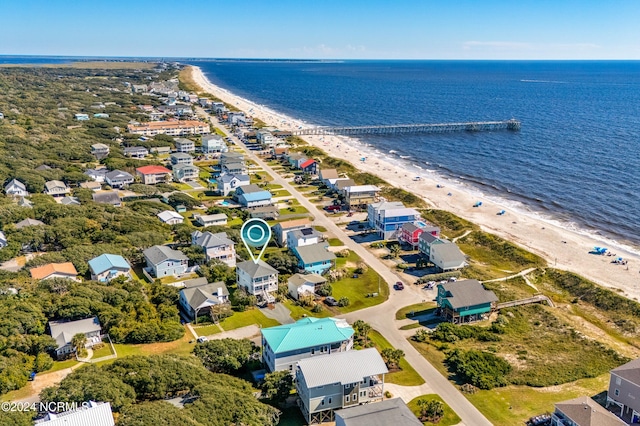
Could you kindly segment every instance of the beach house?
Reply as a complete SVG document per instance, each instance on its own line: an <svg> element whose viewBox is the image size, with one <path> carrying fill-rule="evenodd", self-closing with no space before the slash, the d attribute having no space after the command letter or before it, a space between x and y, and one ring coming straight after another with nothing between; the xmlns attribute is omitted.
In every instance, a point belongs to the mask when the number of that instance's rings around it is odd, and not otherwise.
<svg viewBox="0 0 640 426"><path fill-rule="evenodd" d="M366 209L368 205L376 202L381 189L374 185L357 185L355 186L351 186L344 188L345 201L349 210L362 210Z"/></svg>
<svg viewBox="0 0 640 426"><path fill-rule="evenodd" d="M220 176L216 180L217 188L223 196L227 196L231 191L235 191L239 186L245 186L250 184L250 176L241 174L239 175L229 174L225 174Z"/></svg>
<svg viewBox="0 0 640 426"><path fill-rule="evenodd" d="M202 152L206 154L228 152L228 148L226 144L220 135L207 135L202 137Z"/></svg>
<svg viewBox="0 0 640 426"><path fill-rule="evenodd" d="M402 225L400 229L400 234L398 238L401 242L409 245L415 250L419 245L419 239L421 234L425 232L437 237L440 233L440 228L422 221L418 221L414 222L409 222Z"/></svg>
<svg viewBox="0 0 640 426"><path fill-rule="evenodd" d="M222 213L206 215L193 214L193 218L197 224L203 227L214 226L222 226L227 224L228 218L226 214Z"/></svg>
<svg viewBox="0 0 640 426"><path fill-rule="evenodd" d="M217 260L224 263L230 267L236 267L236 254L234 241L230 240L225 232L216 233L195 231L191 234L192 244L202 248L206 256L206 261Z"/></svg>
<svg viewBox="0 0 640 426"><path fill-rule="evenodd" d="M379 237L384 240L396 240L401 236L401 232L400 228L405 224L410 224L417 221L420 217L420 213L415 209L405 207L402 202L396 202L383 201L367 205L367 216L368 224L371 229L375 230Z"/></svg>
<svg viewBox="0 0 640 426"><path fill-rule="evenodd" d="M91 280L103 282L106 282L123 275L127 279L132 279L131 271L131 267L125 258L119 255L111 254L103 254L88 261L88 263L91 274Z"/></svg>
<svg viewBox="0 0 640 426"><path fill-rule="evenodd" d="M238 287L244 289L248 294L256 296L263 302L270 303L274 302L275 298L272 293L276 292L278 288L278 271L262 260L256 262L249 260L236 265L236 279Z"/></svg>
<svg viewBox="0 0 640 426"><path fill-rule="evenodd" d="M85 347L90 347L102 341L101 336L101 327L98 318L94 316L90 318L73 321L50 321L48 325L52 337L56 342L57 346L55 352L58 359L61 359L71 354L75 353L76 349L72 343L73 337L77 334L83 334L86 339Z"/></svg>
<svg viewBox="0 0 640 426"><path fill-rule="evenodd" d="M230 160L221 165L221 174L243 175L247 174L248 170L247 166L243 160L235 160L237 161Z"/></svg>
<svg viewBox="0 0 640 426"><path fill-rule="evenodd" d="M498 299L493 291L485 289L483 285L478 281L474 279L443 283L437 285L437 292L436 301L438 308L439 315L449 321L455 323L461 323L470 322L482 319L484 315L488 314L493 310Z"/></svg>
<svg viewBox="0 0 640 426"><path fill-rule="evenodd" d="M369 348L357 351L353 350L332 354L307 358L299 361L296 370L296 388L299 400L299 406L306 421L310 424L334 421L334 410L365 404L382 401L384 394L384 375L389 372L377 349Z"/></svg>
<svg viewBox="0 0 640 426"><path fill-rule="evenodd" d="M318 243L309 245L299 246L291 248L292 252L298 259L298 268L302 270L306 273L315 273L321 275L331 268L336 257L334 253L328 250L328 244L324 243Z"/></svg>
<svg viewBox="0 0 640 426"><path fill-rule="evenodd" d="M555 409L551 417L551 426L624 426L628 424L617 417L591 398L587 396L581 396L571 400L560 402L555 404Z"/></svg>
<svg viewBox="0 0 640 426"><path fill-rule="evenodd" d="M110 149L108 145L101 143L98 143L91 145L91 154L95 156L99 160L104 158L108 156Z"/></svg>
<svg viewBox="0 0 640 426"><path fill-rule="evenodd" d="M7 196L20 197L24 197L29 195L25 185L20 181L14 178L7 183L4 188L5 193Z"/></svg>
<svg viewBox="0 0 640 426"><path fill-rule="evenodd" d="M229 293L225 284L221 281L212 283L208 283L205 277L196 279L185 281L185 288L179 291L179 305L188 318L197 322L197 317L205 315L210 315L212 307L227 304L229 304Z"/></svg>
<svg viewBox="0 0 640 426"><path fill-rule="evenodd" d="M435 245L440 244L444 244L445 240L441 239L437 236L429 233L424 232L419 235L418 240L418 248L421 254L422 254L427 258L429 258L431 253L431 248Z"/></svg>
<svg viewBox="0 0 640 426"><path fill-rule="evenodd" d="M124 155L128 157L133 158L142 159L149 155L149 152L147 148L140 146L134 146L132 147L125 147L123 150Z"/></svg>
<svg viewBox="0 0 640 426"><path fill-rule="evenodd" d="M275 138L273 134L267 130L261 129L256 131L256 141L264 147L268 147L272 146L277 143L277 138Z"/></svg>
<svg viewBox="0 0 640 426"><path fill-rule="evenodd" d="M156 278L160 278L168 276L178 276L186 273L188 266L188 257L178 250L174 250L167 246L161 246L157 245L146 249L143 253L147 266L148 271L152 273Z"/></svg>
<svg viewBox="0 0 640 426"><path fill-rule="evenodd" d="M300 360L315 356L326 355L353 350L353 339L354 329L343 319L306 317L292 323L261 329L262 345L262 360L268 372L281 371L290 371L293 375L297 365Z"/></svg>
<svg viewBox="0 0 640 426"><path fill-rule="evenodd" d="M109 402L99 402L89 401L78 409L57 413L49 413L45 414L44 418L35 422L39 426L83 426L87 425L96 426L114 426L115 423L111 407Z"/></svg>
<svg viewBox="0 0 640 426"><path fill-rule="evenodd" d="M104 182L113 188L121 188L134 182L134 177L130 174L124 171L118 170L112 170L104 175Z"/></svg>
<svg viewBox="0 0 640 426"><path fill-rule="evenodd" d="M195 142L191 140L184 138L176 138L175 141L175 145L176 151L180 153L184 153L195 152Z"/></svg>
<svg viewBox="0 0 640 426"><path fill-rule="evenodd" d="M446 240L441 240L444 244L436 244L431 247L429 257L429 261L435 265L440 271L445 272L460 269L467 265L466 256L461 251L456 244Z"/></svg>
<svg viewBox="0 0 640 426"><path fill-rule="evenodd" d="M89 115L85 113L78 113L74 116L77 121L88 121L89 119Z"/></svg>
<svg viewBox="0 0 640 426"><path fill-rule="evenodd" d="M200 171L199 167L189 164L178 164L173 166L172 167L172 173L174 181L181 182L197 181L199 177Z"/></svg>
<svg viewBox="0 0 640 426"><path fill-rule="evenodd" d="M42 266L31 268L29 272L30 272L32 278L38 280L43 280L55 278L69 279L76 281L81 281L77 278L78 273L72 262L65 262L63 263L50 263Z"/></svg>
<svg viewBox="0 0 640 426"><path fill-rule="evenodd" d="M155 165L150 165L136 168L136 173L141 179L143 184L151 185L159 183L166 183L171 181L171 171L163 166Z"/></svg>
<svg viewBox="0 0 640 426"><path fill-rule="evenodd" d="M613 408L612 405L618 407L613 410L618 416L631 423L636 423L640 422L640 357L610 371L610 378L607 396L607 407Z"/></svg>
<svg viewBox="0 0 640 426"><path fill-rule="evenodd" d="M355 181L352 180L354 179L348 178L339 178L341 179L337 179L335 183L332 187L333 190L339 194L345 196L346 194L346 188L353 186L355 186Z"/></svg>
<svg viewBox="0 0 640 426"><path fill-rule="evenodd" d="M45 182L45 189L44 193L50 195L54 197L62 197L70 193L70 190L64 182L57 180L54 180Z"/></svg>
<svg viewBox="0 0 640 426"><path fill-rule="evenodd" d="M237 188L235 192L235 197L240 205L248 208L269 205L272 203L272 195L269 191L262 189L255 184L249 184Z"/></svg>
<svg viewBox="0 0 640 426"><path fill-rule="evenodd" d="M184 222L184 217L175 211L171 210L166 210L157 214L158 218L164 223L172 225L180 224Z"/></svg>
<svg viewBox="0 0 640 426"><path fill-rule="evenodd" d="M106 175L109 171L109 170L105 168L100 168L102 169L88 169L83 173L88 176L93 180L97 182L101 183L105 182L106 176Z"/></svg>
<svg viewBox="0 0 640 426"><path fill-rule="evenodd" d="M291 231L287 233L287 246L291 249L296 247L303 246L320 243L322 240L321 234L317 232L314 228L310 227L304 227L306 228L296 229Z"/></svg>
<svg viewBox="0 0 640 426"><path fill-rule="evenodd" d="M127 126L129 133L139 134L144 136L151 137L160 134L165 134L171 136L179 136L193 134L206 134L210 133L210 125L204 122L191 120L185 120L179 121L155 121L137 124L131 124Z"/></svg>
<svg viewBox="0 0 640 426"><path fill-rule="evenodd" d="M272 228L273 235L275 240L280 247L287 247L287 237L288 233L292 231L297 229L301 229L309 227L311 222L308 218L304 218L300 219L296 219L282 222L275 224Z"/></svg>
<svg viewBox="0 0 640 426"><path fill-rule="evenodd" d="M335 426L362 426L366 425L373 426L377 425L384 426L388 425L395 426L423 426L423 423L419 420L401 398L393 398L373 404L360 405L335 411Z"/></svg>
<svg viewBox="0 0 640 426"><path fill-rule="evenodd" d="M122 203L121 199L117 191L102 191L104 192L99 192L92 194L93 201L97 203L113 205L115 207L121 207Z"/></svg>
<svg viewBox="0 0 640 426"><path fill-rule="evenodd" d="M312 175L316 175L317 173L317 169L318 163L313 159L308 159L307 161L303 162L300 166L300 168L304 174Z"/></svg>
<svg viewBox="0 0 640 426"><path fill-rule="evenodd" d="M193 158L189 153L185 152L175 152L170 155L170 161L172 165L185 164L192 165L193 163Z"/></svg>
<svg viewBox="0 0 640 426"><path fill-rule="evenodd" d="M304 295L314 295L319 288L327 282L325 278L317 274L305 274L295 273L287 281L288 292L293 299L297 300Z"/></svg>

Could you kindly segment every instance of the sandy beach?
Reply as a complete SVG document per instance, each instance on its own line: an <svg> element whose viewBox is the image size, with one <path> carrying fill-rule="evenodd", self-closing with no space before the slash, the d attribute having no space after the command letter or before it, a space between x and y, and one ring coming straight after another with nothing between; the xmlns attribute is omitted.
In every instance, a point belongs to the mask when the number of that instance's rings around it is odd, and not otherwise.
<svg viewBox="0 0 640 426"><path fill-rule="evenodd" d="M362 170L379 176L391 184L419 195L432 207L449 211L479 225L482 229L514 242L545 258L550 266L574 272L604 286L619 289L630 298L640 299L640 248L623 246L562 227L553 222L513 209L502 203L493 201L475 189L448 180L426 171L414 170L400 164L398 158L380 152L360 141L340 136L305 136L304 140L326 152L331 156L349 161ZM206 91L271 126L286 130L310 127L306 123L284 115L240 97L209 82L199 67L193 67L193 80ZM603 246L628 261L627 265L612 264L612 256L599 256L588 253L595 246ZM483 202L481 207L472 207L478 201ZM501 210L507 211L504 215L496 215ZM416 176L421 176L419 181L414 180ZM363 156L367 160L359 161Z"/></svg>

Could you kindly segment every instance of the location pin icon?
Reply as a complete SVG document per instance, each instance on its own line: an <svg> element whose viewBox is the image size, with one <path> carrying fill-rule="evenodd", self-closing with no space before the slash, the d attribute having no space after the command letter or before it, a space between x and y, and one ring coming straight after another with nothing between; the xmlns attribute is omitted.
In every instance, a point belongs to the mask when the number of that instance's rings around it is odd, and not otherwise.
<svg viewBox="0 0 640 426"><path fill-rule="evenodd" d="M241 238L253 261L257 264L264 252L271 238L271 229L267 222L261 219L253 218L244 223L241 228ZM257 259L254 255L252 249L255 247L262 247Z"/></svg>

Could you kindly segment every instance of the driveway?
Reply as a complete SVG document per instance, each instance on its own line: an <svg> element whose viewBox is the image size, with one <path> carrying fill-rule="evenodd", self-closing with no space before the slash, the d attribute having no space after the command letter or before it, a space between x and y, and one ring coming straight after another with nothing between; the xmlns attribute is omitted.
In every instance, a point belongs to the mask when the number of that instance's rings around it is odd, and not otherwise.
<svg viewBox="0 0 640 426"><path fill-rule="evenodd" d="M284 304L280 303L276 303L273 309L267 308L260 308L260 310L264 315L277 321L282 324L289 324L295 322L290 316L291 312Z"/></svg>
<svg viewBox="0 0 640 426"><path fill-rule="evenodd" d="M200 182L194 181L188 181L187 184L195 190L201 190L206 188L199 183Z"/></svg>
<svg viewBox="0 0 640 426"><path fill-rule="evenodd" d="M461 392L434 368L406 339L398 330L395 321L395 312L402 307L427 300L421 289L409 285L406 290L398 292L393 290L391 286L400 279L394 273L375 256L350 238L329 218L321 213L315 215L315 224L325 227L329 232L335 235L351 250L358 254L368 266L374 269L391 288L388 301L379 305L341 316L351 323L359 319L366 321L386 338L395 348L402 349L405 354L405 358L416 370L430 386L460 417L465 424L477 426L487 426L491 425L487 418L460 393ZM243 143L234 137L235 143L246 150L248 158L255 162L274 178L272 183L279 184L288 191L310 212L315 212L319 210L294 187L251 151L246 148ZM218 128L222 128L215 117L211 117L212 121Z"/></svg>

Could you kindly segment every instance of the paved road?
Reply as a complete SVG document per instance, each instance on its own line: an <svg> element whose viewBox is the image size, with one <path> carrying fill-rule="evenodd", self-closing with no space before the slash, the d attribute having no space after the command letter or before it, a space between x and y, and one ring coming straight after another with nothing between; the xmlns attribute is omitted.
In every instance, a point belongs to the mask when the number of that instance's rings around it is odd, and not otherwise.
<svg viewBox="0 0 640 426"><path fill-rule="evenodd" d="M455 411L466 425L483 426L491 424L481 412L475 407L412 346L398 331L395 321L395 312L402 307L423 301L425 296L417 286L407 286L406 290L400 292L392 290L388 301L379 305L341 316L351 322L360 319L369 323L378 331L395 347L404 351L406 360L413 366L431 388L436 393ZM314 215L316 224L324 227L339 238L348 248L356 253L371 267L379 274L390 287L400 279L389 268L370 252L347 236L338 226L322 213L318 211L317 207L297 191L288 181L284 179L235 137L233 139L237 145L245 149L248 158L255 162L264 170L271 174L274 179L273 183L280 184L287 190L306 208ZM219 125L216 118L212 116L212 122L226 133L226 129Z"/></svg>

